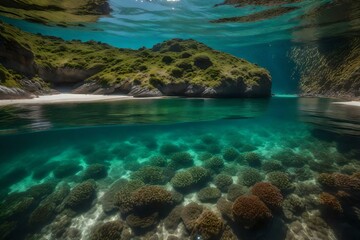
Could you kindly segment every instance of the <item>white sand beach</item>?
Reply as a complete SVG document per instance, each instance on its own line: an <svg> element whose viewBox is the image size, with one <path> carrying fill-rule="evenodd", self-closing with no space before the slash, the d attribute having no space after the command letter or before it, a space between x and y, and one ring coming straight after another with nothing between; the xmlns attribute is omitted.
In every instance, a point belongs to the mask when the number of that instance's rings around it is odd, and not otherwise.
<svg viewBox="0 0 360 240"><path fill-rule="evenodd" d="M115 101L119 100L138 99L146 99L144 98L135 98L131 96L123 95L103 95L81 94L75 94L61 93L63 94L47 95L41 96L31 99L18 99L0 100L0 106L10 105L17 104L42 104L65 103L78 103L83 102L104 101ZM152 99L157 98L161 98L159 97L152 97Z"/></svg>

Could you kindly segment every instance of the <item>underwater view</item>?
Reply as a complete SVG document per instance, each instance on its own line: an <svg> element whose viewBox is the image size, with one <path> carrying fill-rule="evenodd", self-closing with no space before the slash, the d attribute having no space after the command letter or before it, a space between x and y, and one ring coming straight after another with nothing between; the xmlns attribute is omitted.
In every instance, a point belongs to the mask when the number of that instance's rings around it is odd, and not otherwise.
<svg viewBox="0 0 360 240"><path fill-rule="evenodd" d="M360 1L338 0L211 0L203 2L198 0L28 0L0 1L0 169L0 240L360 240Z"/></svg>

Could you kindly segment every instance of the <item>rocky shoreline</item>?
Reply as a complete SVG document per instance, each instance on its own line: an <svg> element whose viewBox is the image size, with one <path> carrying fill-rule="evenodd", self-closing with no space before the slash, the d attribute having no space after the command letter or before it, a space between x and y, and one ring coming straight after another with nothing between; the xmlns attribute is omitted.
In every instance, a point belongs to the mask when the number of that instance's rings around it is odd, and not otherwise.
<svg viewBox="0 0 360 240"><path fill-rule="evenodd" d="M1 23L0 46L0 76L2 88L0 98L26 98L32 94L39 95L47 94L65 85L72 89L71 93L92 94L124 94L136 97L176 96L221 98L232 97L271 97L271 76L267 70L237 57L214 50L199 42L192 40L173 39L155 45L151 48L142 48L137 50L121 49L97 42L92 41L84 43L79 41L65 41L58 38L32 34L24 32L5 23Z"/></svg>

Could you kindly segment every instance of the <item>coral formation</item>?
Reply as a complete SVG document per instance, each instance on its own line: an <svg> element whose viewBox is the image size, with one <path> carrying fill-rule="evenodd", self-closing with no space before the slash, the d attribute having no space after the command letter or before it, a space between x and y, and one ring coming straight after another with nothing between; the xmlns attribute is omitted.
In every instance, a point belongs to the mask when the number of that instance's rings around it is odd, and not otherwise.
<svg viewBox="0 0 360 240"><path fill-rule="evenodd" d="M120 221L110 221L95 227L91 235L91 240L119 240L121 239L121 235L123 228L124 227L122 222Z"/></svg>
<svg viewBox="0 0 360 240"><path fill-rule="evenodd" d="M95 197L96 191L96 183L92 180L88 180L79 184L72 189L69 194L65 201L65 205L75 210L81 210L85 208L90 206L94 197Z"/></svg>
<svg viewBox="0 0 360 240"><path fill-rule="evenodd" d="M159 167L165 167L167 165L167 161L166 158L160 155L155 155L157 156L153 156L149 158L149 165Z"/></svg>
<svg viewBox="0 0 360 240"><path fill-rule="evenodd" d="M240 225L247 228L251 228L264 222L271 218L272 216L271 212L267 206L256 196L252 195L246 196L241 196L234 201L232 210L234 218Z"/></svg>
<svg viewBox="0 0 360 240"><path fill-rule="evenodd" d="M127 180L118 183L120 184L115 188L115 192L117 189L117 193L113 194L110 194L110 197L113 196L113 201L115 206L119 208L120 212L123 214L128 214L132 209L132 201L131 196L130 196L132 192L145 185L142 181L137 180L125 181ZM110 198L110 203L111 205L112 201Z"/></svg>
<svg viewBox="0 0 360 240"><path fill-rule="evenodd" d="M101 164L94 164L90 165L84 170L83 177L84 180L91 179L98 179L105 178L107 175L107 168L105 165Z"/></svg>
<svg viewBox="0 0 360 240"><path fill-rule="evenodd" d="M251 190L251 193L256 196L262 201L271 209L275 209L281 207L282 201L283 201L283 197L279 189L273 185L269 183L263 182L259 182L254 185Z"/></svg>
<svg viewBox="0 0 360 240"><path fill-rule="evenodd" d="M260 164L262 164L260 155L254 152L247 152L243 154L244 159L248 164L251 167L258 167L262 165Z"/></svg>
<svg viewBox="0 0 360 240"><path fill-rule="evenodd" d="M221 192L219 189L212 187L206 187L202 189L197 193L197 195L198 199L202 202L206 202L210 203L215 202L221 197Z"/></svg>
<svg viewBox="0 0 360 240"><path fill-rule="evenodd" d="M233 180L231 176L229 175L224 174L220 174L216 176L214 180L214 183L218 189L219 189L223 192L227 192L230 185L233 184Z"/></svg>
<svg viewBox="0 0 360 240"><path fill-rule="evenodd" d="M283 170L283 166L282 166L281 162L274 160L267 160L262 163L262 169L266 172L270 172L279 171Z"/></svg>
<svg viewBox="0 0 360 240"><path fill-rule="evenodd" d="M224 149L223 153L222 157L223 155L224 160L228 161L232 161L236 160L239 156L240 154L235 148L231 147Z"/></svg>
<svg viewBox="0 0 360 240"><path fill-rule="evenodd" d="M172 143L165 143L160 146L160 153L164 155L170 155L181 151L181 148L179 146Z"/></svg>
<svg viewBox="0 0 360 240"><path fill-rule="evenodd" d="M183 206L179 205L180 206L176 206L169 214L164 221L164 225L167 230L170 231L175 231L178 227L178 226L181 221L181 213L183 209Z"/></svg>
<svg viewBox="0 0 360 240"><path fill-rule="evenodd" d="M176 169L188 167L192 166L194 164L193 162L193 158L189 153L185 152L176 152L171 156L171 160L169 164L169 166L174 168Z"/></svg>
<svg viewBox="0 0 360 240"><path fill-rule="evenodd" d="M194 224L194 228L192 234L196 236L199 235L201 236L201 239L208 240L212 240L219 239L222 233L224 226L223 221L214 213L210 211L206 210L202 212L202 213L197 219Z"/></svg>
<svg viewBox="0 0 360 240"><path fill-rule="evenodd" d="M202 185L202 184L206 183L210 176L210 174L208 170L202 167L198 166L195 166L188 169L186 170L191 174L194 184L198 185Z"/></svg>
<svg viewBox="0 0 360 240"><path fill-rule="evenodd" d="M284 214L287 219L293 220L294 218L294 216L298 216L299 215L305 210L305 206L304 199L300 198L299 196L295 194L291 194L291 195L287 197L284 201L282 205Z"/></svg>
<svg viewBox="0 0 360 240"><path fill-rule="evenodd" d="M342 213L343 211L342 207L340 203L335 196L325 192L324 192L319 195L319 203L328 211L339 213Z"/></svg>
<svg viewBox="0 0 360 240"><path fill-rule="evenodd" d="M212 172L216 172L216 173L221 171L221 170L224 166L224 162L222 158L218 156L215 156L209 159L204 162L204 167L208 169Z"/></svg>
<svg viewBox="0 0 360 240"><path fill-rule="evenodd" d="M231 201L233 201L238 198L238 197L247 193L248 191L247 187L244 186L239 184L233 184L229 186L227 194L227 199Z"/></svg>
<svg viewBox="0 0 360 240"><path fill-rule="evenodd" d="M217 202L216 206L217 208L225 219L229 219L233 221L232 208L233 203L229 201L228 202L225 198L221 197Z"/></svg>
<svg viewBox="0 0 360 240"><path fill-rule="evenodd" d="M56 205L55 204L50 202L51 203L46 203L39 206L32 212L30 216L28 221L30 227L35 228L43 225L50 221L53 216L54 216L55 212Z"/></svg>
<svg viewBox="0 0 360 240"><path fill-rule="evenodd" d="M55 177L60 178L62 178L70 176L75 174L81 170L82 170L82 167L75 163L68 163L70 164L65 164L59 165L59 166L55 168L53 172Z"/></svg>
<svg viewBox="0 0 360 240"><path fill-rule="evenodd" d="M286 173L278 171L274 171L276 172L271 172L267 174L267 177L268 181L278 188L282 191L286 191L291 189L292 187L291 182L289 177Z"/></svg>
<svg viewBox="0 0 360 240"><path fill-rule="evenodd" d="M146 185L146 186L141 187L131 193L131 199L133 207L133 211L138 212L144 213L145 212L166 211L169 206L173 204L173 200L172 195L170 192L159 186Z"/></svg>
<svg viewBox="0 0 360 240"><path fill-rule="evenodd" d="M147 184L162 184L166 182L166 177L164 173L164 171L161 167L153 166L143 166L145 167L141 167L139 170L132 172L131 177L131 179L138 180L139 180Z"/></svg>
<svg viewBox="0 0 360 240"><path fill-rule="evenodd" d="M186 171L179 171L181 172L177 172L174 177L170 180L171 185L176 189L180 191L186 191L193 186L194 182L193 178L190 172Z"/></svg>
<svg viewBox="0 0 360 240"><path fill-rule="evenodd" d="M200 205L194 202L191 202L184 207L181 213L181 218L187 230L188 230L191 232L195 226L195 223L196 221L203 211L203 207Z"/></svg>
<svg viewBox="0 0 360 240"><path fill-rule="evenodd" d="M249 186L247 187L254 185L254 184L263 180L263 176L261 175L259 171L253 168L248 168L244 170L243 170L240 175L239 178L240 182L246 186Z"/></svg>

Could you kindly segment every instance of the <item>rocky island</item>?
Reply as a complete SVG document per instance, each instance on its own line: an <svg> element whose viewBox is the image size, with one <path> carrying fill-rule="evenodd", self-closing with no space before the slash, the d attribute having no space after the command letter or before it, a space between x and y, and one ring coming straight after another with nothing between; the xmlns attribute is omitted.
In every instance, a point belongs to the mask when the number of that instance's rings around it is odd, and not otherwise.
<svg viewBox="0 0 360 240"><path fill-rule="evenodd" d="M226 53L220 52L210 48L203 44L194 40L173 39L155 45L151 48L141 48L137 50L125 49L120 49L98 42L65 41L59 38L49 37L27 33L5 23L0 23L0 77L1 81L0 98L30 98L32 94L46 94L51 93L53 88L60 88L65 86L72 89L72 93L103 94L125 94L137 97L162 96L213 97L271 97L271 76L267 70L249 62Z"/></svg>

